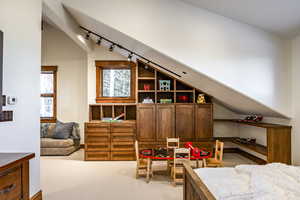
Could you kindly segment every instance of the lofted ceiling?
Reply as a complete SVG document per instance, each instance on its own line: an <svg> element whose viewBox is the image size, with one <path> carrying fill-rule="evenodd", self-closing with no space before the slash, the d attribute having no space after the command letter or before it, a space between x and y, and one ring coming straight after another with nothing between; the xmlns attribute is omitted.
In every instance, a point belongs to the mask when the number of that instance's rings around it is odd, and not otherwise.
<svg viewBox="0 0 300 200"><path fill-rule="evenodd" d="M255 26L284 37L292 37L300 32L300 0L181 0L198 7L203 8L220 15L231 18L235 20Z"/></svg>

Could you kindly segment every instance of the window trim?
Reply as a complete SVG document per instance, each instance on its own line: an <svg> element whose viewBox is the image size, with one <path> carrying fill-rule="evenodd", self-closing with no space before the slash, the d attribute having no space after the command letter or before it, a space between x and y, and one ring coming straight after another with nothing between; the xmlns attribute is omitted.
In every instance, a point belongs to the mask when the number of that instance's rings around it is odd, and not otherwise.
<svg viewBox="0 0 300 200"><path fill-rule="evenodd" d="M128 61L111 61L107 60L109 61L97 61L95 62L96 70L96 103L135 103L136 97L136 65L134 62ZM102 70L104 69L130 69L131 71L131 86L130 97L103 97L102 90Z"/></svg>
<svg viewBox="0 0 300 200"><path fill-rule="evenodd" d="M47 94L40 94L40 97L53 97L53 117L40 117L41 122L44 123L55 123L57 120L57 68L59 67L55 66L42 66L41 69L41 74L45 73L49 73L49 72L53 73L54 77L53 78L53 93Z"/></svg>

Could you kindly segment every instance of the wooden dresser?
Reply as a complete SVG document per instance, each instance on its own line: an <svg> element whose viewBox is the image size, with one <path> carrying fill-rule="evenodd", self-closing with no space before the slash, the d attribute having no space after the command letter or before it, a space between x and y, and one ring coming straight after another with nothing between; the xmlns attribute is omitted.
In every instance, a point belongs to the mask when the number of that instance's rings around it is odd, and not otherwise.
<svg viewBox="0 0 300 200"><path fill-rule="evenodd" d="M0 153L0 200L29 200L29 160L35 156L34 154L20 153Z"/></svg>
<svg viewBox="0 0 300 200"><path fill-rule="evenodd" d="M133 120L125 120L121 122L105 122L97 121L99 122L92 121L85 124L85 160L89 161L106 160L134 160L135 156L134 151L134 144L136 133L136 122Z"/></svg>

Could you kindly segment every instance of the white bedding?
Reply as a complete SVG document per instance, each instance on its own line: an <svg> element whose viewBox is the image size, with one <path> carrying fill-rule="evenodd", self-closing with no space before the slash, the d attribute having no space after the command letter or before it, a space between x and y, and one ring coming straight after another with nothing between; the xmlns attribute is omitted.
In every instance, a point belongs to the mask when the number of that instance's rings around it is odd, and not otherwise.
<svg viewBox="0 0 300 200"><path fill-rule="evenodd" d="M241 165L234 168L205 168L195 169L195 171L218 200L300 200L300 168L277 163L274 163L263 166L253 165Z"/></svg>

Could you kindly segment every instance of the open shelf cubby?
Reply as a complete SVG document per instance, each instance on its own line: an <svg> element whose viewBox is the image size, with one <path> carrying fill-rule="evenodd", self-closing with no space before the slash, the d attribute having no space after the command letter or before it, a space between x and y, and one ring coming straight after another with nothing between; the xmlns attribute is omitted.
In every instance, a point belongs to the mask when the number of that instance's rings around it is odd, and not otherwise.
<svg viewBox="0 0 300 200"><path fill-rule="evenodd" d="M121 117L120 120L136 120L136 104L92 104L94 105L90 105L90 121L97 121L102 120L105 118L114 118L119 116L124 113L125 116Z"/></svg>
<svg viewBox="0 0 300 200"><path fill-rule="evenodd" d="M189 92L178 92L177 90L176 95L176 103L194 103L194 93L193 91ZM185 99L186 98L188 99Z"/></svg>
<svg viewBox="0 0 300 200"><path fill-rule="evenodd" d="M138 82L138 90L155 90L155 79L151 80L147 79L139 79Z"/></svg>
<svg viewBox="0 0 300 200"><path fill-rule="evenodd" d="M180 80L177 79L169 75L168 74L157 69L153 66L140 60L137 60L137 84L138 82L137 89L137 103L142 103L145 98L151 98L153 101L153 103L160 103L160 99L170 99L174 103L196 103L198 94L204 94L207 103L211 103L211 97L208 95L189 85ZM161 91L160 84L160 80L165 80L170 82L170 86L169 89L162 89Z"/></svg>

